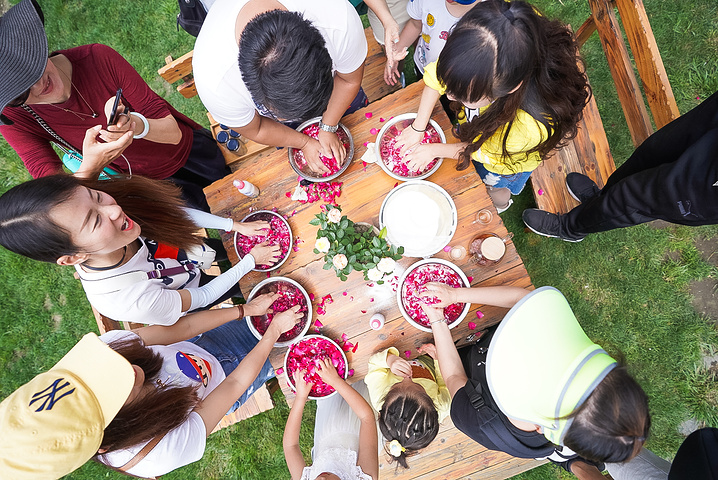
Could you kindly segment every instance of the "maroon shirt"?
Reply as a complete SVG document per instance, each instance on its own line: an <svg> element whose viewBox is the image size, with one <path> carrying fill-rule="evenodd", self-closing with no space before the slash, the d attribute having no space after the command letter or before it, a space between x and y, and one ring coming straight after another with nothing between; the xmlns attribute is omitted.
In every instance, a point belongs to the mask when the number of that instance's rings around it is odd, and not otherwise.
<svg viewBox="0 0 718 480"><path fill-rule="evenodd" d="M182 134L180 142L176 145L156 143L143 139L135 140L123 153L130 162L132 173L158 179L168 178L185 164L191 149L194 130L202 127L174 109L169 103L154 92L128 62L112 48L99 44L92 44L59 51L72 63L72 82L95 112L100 116L96 118L65 112L62 108L91 115L86 103L72 87L69 100L61 104L49 105L45 104L31 105L32 109L61 137L80 152L87 129L99 124L106 128L104 105L108 99L115 96L118 88L123 88L124 104L149 119L160 119L171 114L177 122ZM18 154L33 178L62 172L62 163L50 144L52 138L35 120L31 115L20 107L6 107L2 113L15 123L0 127L0 132ZM109 167L121 172L128 172L127 162L120 155Z"/></svg>

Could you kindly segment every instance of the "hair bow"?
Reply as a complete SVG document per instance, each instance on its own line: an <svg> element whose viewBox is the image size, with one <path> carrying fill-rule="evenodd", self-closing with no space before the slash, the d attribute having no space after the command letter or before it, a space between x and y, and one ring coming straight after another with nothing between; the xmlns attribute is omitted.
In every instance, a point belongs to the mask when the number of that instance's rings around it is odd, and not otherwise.
<svg viewBox="0 0 718 480"><path fill-rule="evenodd" d="M400 444L398 440L394 439L389 444L389 451L392 456L397 457L401 456L402 453L406 451L406 449Z"/></svg>

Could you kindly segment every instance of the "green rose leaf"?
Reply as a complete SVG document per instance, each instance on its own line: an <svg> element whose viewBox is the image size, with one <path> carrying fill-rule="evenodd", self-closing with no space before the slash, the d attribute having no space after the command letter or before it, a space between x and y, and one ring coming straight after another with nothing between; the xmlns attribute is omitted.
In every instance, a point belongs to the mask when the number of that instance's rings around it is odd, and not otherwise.
<svg viewBox="0 0 718 480"><path fill-rule="evenodd" d="M332 263L330 262L328 263L326 263L323 267L324 270L328 270L332 268Z"/></svg>

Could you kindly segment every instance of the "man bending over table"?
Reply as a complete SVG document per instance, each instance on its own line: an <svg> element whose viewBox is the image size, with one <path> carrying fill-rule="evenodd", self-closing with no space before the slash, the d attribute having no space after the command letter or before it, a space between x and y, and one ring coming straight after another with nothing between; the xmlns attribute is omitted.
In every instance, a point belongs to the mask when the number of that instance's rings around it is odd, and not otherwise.
<svg viewBox="0 0 718 480"><path fill-rule="evenodd" d="M217 0L209 11L196 42L193 59L193 70L198 93L205 106L217 121L231 127L242 135L261 144L301 149L313 171L324 173L329 170L320 160L320 154L343 161L346 153L335 132L342 116L367 104L367 99L361 87L364 63L367 53L367 45L360 18L348 1L326 0ZM322 115L318 140L293 130L297 123Z"/></svg>

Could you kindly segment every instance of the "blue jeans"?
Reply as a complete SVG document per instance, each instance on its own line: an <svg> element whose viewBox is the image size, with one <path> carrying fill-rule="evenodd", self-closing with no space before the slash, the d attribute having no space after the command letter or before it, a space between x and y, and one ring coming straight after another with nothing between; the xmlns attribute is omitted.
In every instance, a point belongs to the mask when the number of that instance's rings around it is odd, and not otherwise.
<svg viewBox="0 0 718 480"><path fill-rule="evenodd" d="M473 161L475 169L485 185L495 188L506 188L510 190L511 194L516 195L520 194L529 178L532 172L519 172L515 174L507 175L498 174L487 170L481 162Z"/></svg>
<svg viewBox="0 0 718 480"><path fill-rule="evenodd" d="M239 366L242 359L257 345L258 341L250 331L246 321L240 320L229 322L193 338L187 340L204 349L220 362L227 377ZM250 396L268 380L276 376L270 362L266 360L258 375L250 386L226 413L231 413L245 403Z"/></svg>

